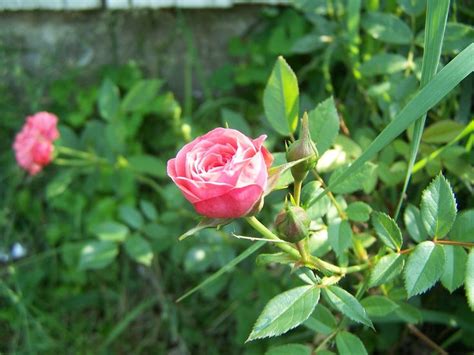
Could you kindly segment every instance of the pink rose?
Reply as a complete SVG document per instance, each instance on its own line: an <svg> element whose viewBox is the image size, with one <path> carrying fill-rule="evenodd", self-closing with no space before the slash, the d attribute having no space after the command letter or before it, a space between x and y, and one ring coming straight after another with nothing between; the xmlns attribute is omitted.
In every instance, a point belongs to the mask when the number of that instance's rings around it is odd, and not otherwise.
<svg viewBox="0 0 474 355"><path fill-rule="evenodd" d="M26 122L21 131L16 135L13 147L18 165L30 173L30 175L34 175L41 171L43 167L49 164L52 160L54 148L53 141L60 137L57 128L57 117L53 114L46 112L39 112L32 116L27 117Z"/></svg>
<svg viewBox="0 0 474 355"><path fill-rule="evenodd" d="M247 215L260 200L267 185L268 174L267 169L272 165L273 157L262 145L267 136L263 135L254 140L233 129L217 128L187 144L180 150L175 158L168 161L167 168L167 173L179 188L187 200L191 202L199 214L213 218L237 218Z"/></svg>

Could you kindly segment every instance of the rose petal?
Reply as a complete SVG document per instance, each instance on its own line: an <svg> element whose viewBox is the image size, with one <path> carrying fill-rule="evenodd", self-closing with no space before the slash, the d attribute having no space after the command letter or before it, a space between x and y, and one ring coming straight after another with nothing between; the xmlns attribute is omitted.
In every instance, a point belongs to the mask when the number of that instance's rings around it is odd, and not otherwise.
<svg viewBox="0 0 474 355"><path fill-rule="evenodd" d="M212 218L239 218L249 213L255 204L260 199L263 189L257 185L253 185L240 188L234 189L223 195L206 200L194 203L194 207L199 214Z"/></svg>

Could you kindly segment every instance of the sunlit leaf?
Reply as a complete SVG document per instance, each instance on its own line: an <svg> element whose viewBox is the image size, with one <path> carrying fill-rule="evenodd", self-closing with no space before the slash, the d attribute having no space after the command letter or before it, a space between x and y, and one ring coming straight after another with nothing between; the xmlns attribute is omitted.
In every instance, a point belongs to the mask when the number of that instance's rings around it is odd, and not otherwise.
<svg viewBox="0 0 474 355"><path fill-rule="evenodd" d="M413 252L409 256L404 272L405 288L409 297L425 292L435 284L440 278L443 273L445 262L445 255L442 247L430 241L426 241L417 245Z"/></svg>
<svg viewBox="0 0 474 355"><path fill-rule="evenodd" d="M247 341L268 337L275 336L285 333L289 330L294 328L306 320L311 314L319 301L320 293L320 289L312 285L307 285L294 288L278 295L269 301L255 323Z"/></svg>
<svg viewBox="0 0 474 355"><path fill-rule="evenodd" d="M287 63L284 58L280 56L277 60L267 84L264 93L263 103L266 117L274 129L283 136L288 136L296 130L298 122L299 108L299 91L297 79L293 71Z"/></svg>

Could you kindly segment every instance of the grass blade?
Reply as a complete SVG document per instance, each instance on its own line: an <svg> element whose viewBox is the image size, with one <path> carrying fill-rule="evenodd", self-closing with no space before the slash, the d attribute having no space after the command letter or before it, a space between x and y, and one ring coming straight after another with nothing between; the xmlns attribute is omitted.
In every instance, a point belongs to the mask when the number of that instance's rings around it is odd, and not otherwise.
<svg viewBox="0 0 474 355"><path fill-rule="evenodd" d="M440 0L438 1L429 1L427 4L427 12L426 16L424 48L421 79L420 87L424 87L432 78L436 74L439 62L446 25L449 8L449 0ZM427 112L415 122L410 156L404 183L393 219L397 220L412 173L413 167L415 163L426 119Z"/></svg>
<svg viewBox="0 0 474 355"><path fill-rule="evenodd" d="M427 85L420 89L417 93L394 119L374 140L358 159L357 159L336 179L332 181L321 195L316 199L320 199L326 193L345 180L365 163L375 156L375 155L405 130L419 117L420 117L435 105L460 83L467 76L474 70L474 44L471 44L460 53L439 72L433 78Z"/></svg>
<svg viewBox="0 0 474 355"><path fill-rule="evenodd" d="M154 305L158 301L158 297L154 297L154 298L144 301L130 311L112 330L107 337L105 341L102 346L102 349L107 348L119 335L123 333L131 322L132 322L146 310Z"/></svg>
<svg viewBox="0 0 474 355"><path fill-rule="evenodd" d="M210 276L198 285L187 292L176 300L177 303L183 300L221 276L225 273L229 271L235 266L266 244L266 241L258 241L252 245L226 265Z"/></svg>

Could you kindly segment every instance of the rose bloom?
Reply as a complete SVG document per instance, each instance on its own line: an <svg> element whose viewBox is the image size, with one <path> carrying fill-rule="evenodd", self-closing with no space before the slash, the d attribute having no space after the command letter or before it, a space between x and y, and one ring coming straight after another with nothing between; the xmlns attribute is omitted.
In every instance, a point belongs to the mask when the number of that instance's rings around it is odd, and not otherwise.
<svg viewBox="0 0 474 355"><path fill-rule="evenodd" d="M40 112L28 117L26 122L19 133L16 135L13 147L18 165L31 174L29 175L34 175L41 171L43 167L51 162L54 150L53 141L60 137L57 128L57 117L53 114L46 112Z"/></svg>
<svg viewBox="0 0 474 355"><path fill-rule="evenodd" d="M217 128L185 145L178 153L176 157L168 161L167 172L189 202L191 202L198 213L211 218L237 218L249 214L260 201L267 185L268 174L267 170L271 166L273 158L263 145L265 134L253 140L234 129Z"/></svg>

